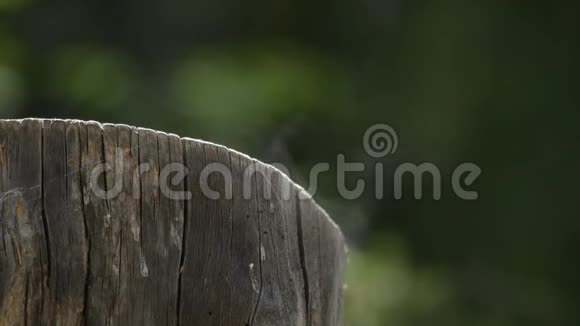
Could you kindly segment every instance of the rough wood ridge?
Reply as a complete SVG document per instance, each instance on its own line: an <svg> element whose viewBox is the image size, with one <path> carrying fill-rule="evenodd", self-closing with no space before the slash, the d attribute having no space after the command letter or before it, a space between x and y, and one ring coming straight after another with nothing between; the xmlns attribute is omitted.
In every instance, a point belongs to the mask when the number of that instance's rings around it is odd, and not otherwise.
<svg viewBox="0 0 580 326"><path fill-rule="evenodd" d="M0 120L0 326L25 325L260 325L273 326L284 325L342 325L342 298L345 246L342 234L325 213L312 199L301 199L302 189L292 184L289 198L281 198L280 180L287 178L270 166L218 145L135 127L77 121L27 119L23 120ZM209 186L224 196L214 200L205 196L199 186L199 175L209 163L221 163L231 170L233 180L232 199L226 198L227 188L220 173L211 174L208 179ZM162 168L173 163L184 164L188 173L184 179L172 178L167 186L174 191L190 191L192 199L171 199L160 191L163 185ZM95 180L103 189L110 190L121 177L124 185L119 193L111 198L104 198L93 191L92 172L103 162L110 166ZM251 198L244 198L242 176L249 166L272 174L252 174ZM144 163L151 168L134 173Z"/></svg>

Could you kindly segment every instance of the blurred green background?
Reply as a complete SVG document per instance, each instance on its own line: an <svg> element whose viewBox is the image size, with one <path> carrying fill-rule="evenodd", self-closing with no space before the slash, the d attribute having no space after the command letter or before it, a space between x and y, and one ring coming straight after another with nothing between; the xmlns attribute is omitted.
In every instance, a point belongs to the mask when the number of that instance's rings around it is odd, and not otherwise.
<svg viewBox="0 0 580 326"><path fill-rule="evenodd" d="M377 123L387 123L398 131L400 148L382 161L387 172L404 162L437 164L443 176L443 198L437 202L427 193L422 200L413 200L411 186L402 200L393 200L391 174L386 173L385 200L375 200L371 192L357 200L340 199L333 174L325 174L316 197L342 227L349 240L351 252L346 295L346 325L466 325L475 326L532 325L580 325L580 280L579 273L580 225L578 187L580 177L578 88L578 6L571 2L517 1L288 0L267 1L247 0L186 1L116 0L0 0L0 117L5 118L40 117L74 118L137 125L221 143L268 162L282 162L290 168L292 178L307 187L309 169L317 162L336 163L337 153L371 166L378 162L367 156L361 143L365 129ZM477 201L462 201L451 192L451 172L461 162L475 162L484 172L472 188L481 194ZM373 189L373 169L350 176L367 179L367 189Z"/></svg>

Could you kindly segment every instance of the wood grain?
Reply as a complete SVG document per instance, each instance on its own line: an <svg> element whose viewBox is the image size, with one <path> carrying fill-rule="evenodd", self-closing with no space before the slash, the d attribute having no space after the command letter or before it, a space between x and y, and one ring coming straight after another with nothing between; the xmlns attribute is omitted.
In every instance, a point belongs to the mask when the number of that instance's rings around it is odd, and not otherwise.
<svg viewBox="0 0 580 326"><path fill-rule="evenodd" d="M311 199L303 199L304 191L273 167L222 146L142 128L82 121L26 119L0 121L0 326L25 325L289 325L293 326L342 325L343 276L346 262L345 242L341 232L324 211ZM98 188L115 194L104 197L94 190ZM208 167L219 168L205 175ZM191 194L178 199L174 194ZM168 165L176 169L168 173Z"/></svg>

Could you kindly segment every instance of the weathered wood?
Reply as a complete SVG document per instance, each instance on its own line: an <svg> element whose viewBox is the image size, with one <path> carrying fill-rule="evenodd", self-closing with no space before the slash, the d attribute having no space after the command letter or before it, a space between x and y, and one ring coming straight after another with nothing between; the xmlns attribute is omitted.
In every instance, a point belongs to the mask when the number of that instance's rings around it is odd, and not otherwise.
<svg viewBox="0 0 580 326"><path fill-rule="evenodd" d="M9 325L283 325L295 326L342 325L342 281L345 265L345 245L342 233L313 199L303 199L304 191L276 169L223 146L140 128L91 122L54 120L0 120L0 326Z"/></svg>

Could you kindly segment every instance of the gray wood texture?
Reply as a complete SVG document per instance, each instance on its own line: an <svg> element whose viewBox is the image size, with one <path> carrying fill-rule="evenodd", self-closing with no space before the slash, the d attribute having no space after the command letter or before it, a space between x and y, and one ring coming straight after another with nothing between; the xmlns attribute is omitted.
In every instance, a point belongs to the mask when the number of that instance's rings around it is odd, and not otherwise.
<svg viewBox="0 0 580 326"><path fill-rule="evenodd" d="M135 127L78 121L26 119L22 120L0 120L0 326L25 325L246 325L333 326L342 325L343 276L346 262L345 241L339 229L312 199L304 199L304 191L273 167L219 145ZM230 188L226 180L227 174L212 173L207 176L207 184L220 198L209 198L200 183L207 166L225 166L231 175ZM163 171L171 164L182 169L184 179L174 172L167 177ZM119 190L112 196L103 196L94 190L96 185L105 190ZM189 192L192 198L176 198L167 192ZM102 174L93 172L105 163L108 168Z"/></svg>

